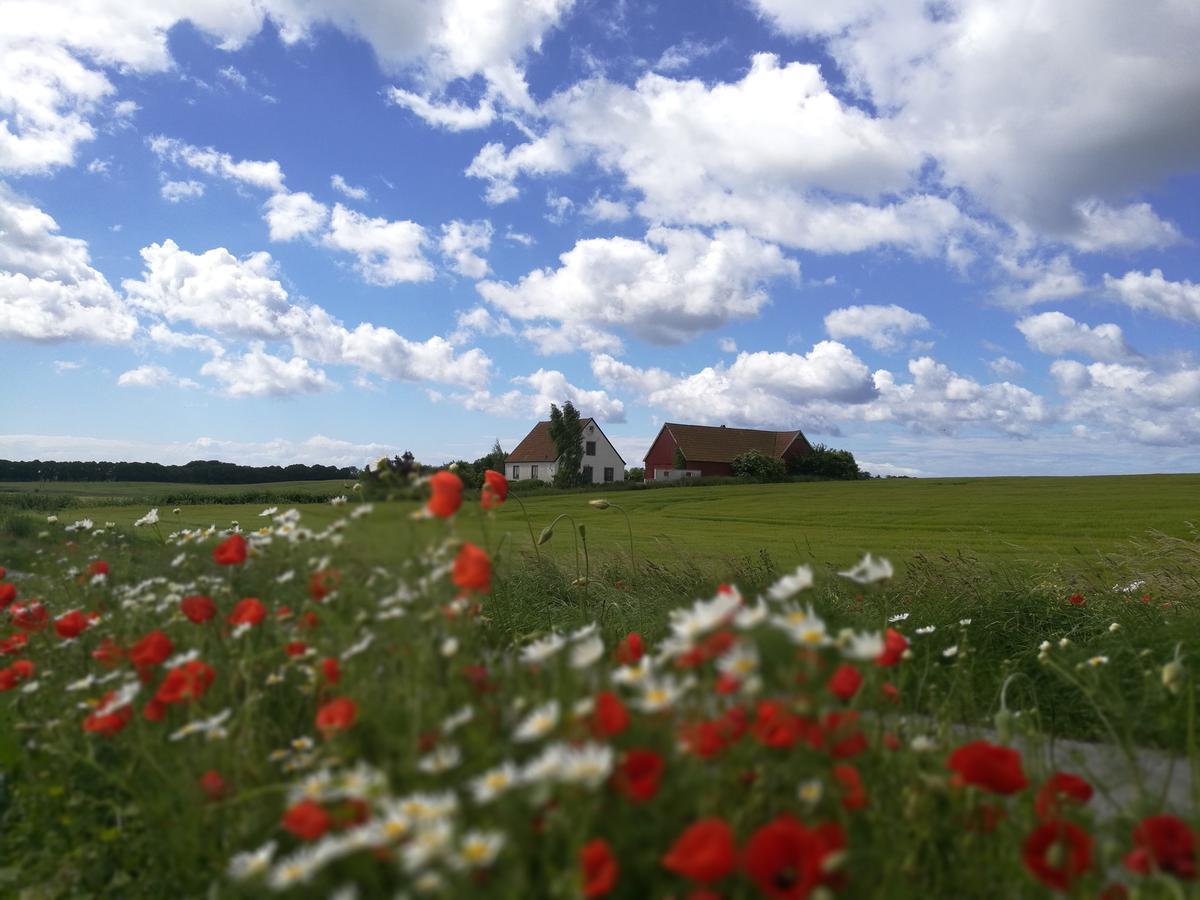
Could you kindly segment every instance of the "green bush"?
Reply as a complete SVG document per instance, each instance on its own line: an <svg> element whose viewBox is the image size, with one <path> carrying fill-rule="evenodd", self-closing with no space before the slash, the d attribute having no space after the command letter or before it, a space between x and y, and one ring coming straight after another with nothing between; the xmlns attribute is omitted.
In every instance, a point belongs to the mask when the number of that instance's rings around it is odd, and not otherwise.
<svg viewBox="0 0 1200 900"><path fill-rule="evenodd" d="M786 464L781 460L776 458L768 457L756 450L751 450L736 456L732 463L732 468L735 475L742 479L765 483L787 481L787 476Z"/></svg>
<svg viewBox="0 0 1200 900"><path fill-rule="evenodd" d="M810 452L794 458L789 462L788 469L790 474L811 476L822 479L841 480L855 480L865 477L866 473L862 472L850 451L834 449L822 444L814 444Z"/></svg>

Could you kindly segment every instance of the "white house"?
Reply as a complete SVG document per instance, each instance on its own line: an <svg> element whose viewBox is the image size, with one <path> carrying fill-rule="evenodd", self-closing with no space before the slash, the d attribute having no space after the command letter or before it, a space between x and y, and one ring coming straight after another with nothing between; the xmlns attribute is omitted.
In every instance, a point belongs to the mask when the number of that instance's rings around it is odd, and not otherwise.
<svg viewBox="0 0 1200 900"><path fill-rule="evenodd" d="M550 421L538 423L506 458L505 476L512 481L535 479L550 483L558 465L558 454L550 435ZM625 462L593 418L581 419L583 451L581 474L584 483L595 483L623 481L625 477Z"/></svg>

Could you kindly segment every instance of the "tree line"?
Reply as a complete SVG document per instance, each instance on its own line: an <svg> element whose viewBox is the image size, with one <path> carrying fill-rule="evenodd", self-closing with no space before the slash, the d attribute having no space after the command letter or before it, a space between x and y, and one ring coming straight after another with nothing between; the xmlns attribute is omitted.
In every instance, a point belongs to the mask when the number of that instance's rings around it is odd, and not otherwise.
<svg viewBox="0 0 1200 900"><path fill-rule="evenodd" d="M64 461L37 460L27 461L0 460L0 481L23 482L53 481L76 482L130 481L190 484L251 484L294 481L309 481L354 478L358 475L357 467L338 467L326 465L248 466L212 460L195 460L182 465L167 465L150 462Z"/></svg>

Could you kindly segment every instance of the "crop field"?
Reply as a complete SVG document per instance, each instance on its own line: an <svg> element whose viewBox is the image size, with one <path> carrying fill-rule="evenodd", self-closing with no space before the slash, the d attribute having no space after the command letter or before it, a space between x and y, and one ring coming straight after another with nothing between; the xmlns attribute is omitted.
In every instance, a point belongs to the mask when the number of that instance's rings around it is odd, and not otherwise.
<svg viewBox="0 0 1200 900"><path fill-rule="evenodd" d="M720 575L763 551L778 565L846 566L867 551L887 556L902 568L916 553L929 556L970 554L1018 565L1074 564L1094 570L1103 555L1119 552L1125 543L1155 530L1177 538L1188 534L1188 522L1200 523L1200 475L1110 477L935 479L722 486L535 495L523 499L535 533L562 513L585 525L590 551L602 560L628 552L628 527L618 511L597 512L586 501L605 496L629 513L637 554L652 562L672 566L684 564ZM201 502L182 505L178 515L163 507L161 529L225 527L235 520L246 529L256 528L272 491L286 496L298 491L355 496L344 482L301 483L242 487L168 486L194 492L197 499L262 490L263 498L253 503ZM364 560L388 562L405 542L422 539L422 525L408 521L418 503L380 504L351 552ZM61 490L87 500L62 515L130 526L146 509L126 502L107 506L103 497L158 496L163 485L61 485ZM531 546L521 507L509 502L496 514L496 530L509 533L514 550L527 555ZM341 515L336 506L294 504L316 528ZM573 542L563 539L545 550L561 560L574 560ZM483 540L478 520L466 516L459 527L471 540Z"/></svg>
<svg viewBox="0 0 1200 900"><path fill-rule="evenodd" d="M363 503L186 503L172 509L79 500L56 512L9 506L0 528L0 894L25 897L553 897L673 898L1186 897L1197 883L1200 765L1195 649L1200 643L1200 537L1188 528L1196 477L865 482L612 491L605 509L598 491L524 497L530 521L500 475L480 497L442 471L419 502ZM578 564L572 532L584 527Z"/></svg>

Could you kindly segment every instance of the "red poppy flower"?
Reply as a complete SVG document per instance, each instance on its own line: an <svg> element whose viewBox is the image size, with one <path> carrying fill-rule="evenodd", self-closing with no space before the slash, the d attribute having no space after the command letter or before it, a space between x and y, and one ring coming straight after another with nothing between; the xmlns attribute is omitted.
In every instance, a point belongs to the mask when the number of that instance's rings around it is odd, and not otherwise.
<svg viewBox="0 0 1200 900"><path fill-rule="evenodd" d="M453 565L452 582L464 591L475 591L481 593L490 593L492 568L490 559L484 550L468 542L462 545Z"/></svg>
<svg viewBox="0 0 1200 900"><path fill-rule="evenodd" d="M164 704L168 704L198 700L205 694L215 678L215 672L212 667L200 660L191 660L170 670L164 678L157 691L154 699Z"/></svg>
<svg viewBox="0 0 1200 900"><path fill-rule="evenodd" d="M630 632L619 643L614 653L616 661L624 665L635 665L641 658L644 652L644 641L638 632Z"/></svg>
<svg viewBox="0 0 1200 900"><path fill-rule="evenodd" d="M1038 791L1035 798L1035 811L1038 818L1044 821L1058 817L1060 809L1060 800L1067 800L1080 805L1088 804L1093 794L1093 788L1085 779L1069 773L1056 772L1046 781Z"/></svg>
<svg viewBox="0 0 1200 900"><path fill-rule="evenodd" d="M220 565L234 565L243 563L247 556L247 544L242 535L235 533L228 537L213 549L213 560Z"/></svg>
<svg viewBox="0 0 1200 900"><path fill-rule="evenodd" d="M48 622L48 613L39 600L26 600L12 605L9 611L14 625L21 630L29 632L38 631L44 628Z"/></svg>
<svg viewBox="0 0 1200 900"><path fill-rule="evenodd" d="M2 582L0 585L0 609L6 608L16 599L17 593L16 586L10 582Z"/></svg>
<svg viewBox="0 0 1200 900"><path fill-rule="evenodd" d="M199 786L209 800L214 802L223 799L229 792L229 785L217 770L208 770L199 779Z"/></svg>
<svg viewBox="0 0 1200 900"><path fill-rule="evenodd" d="M1136 873L1144 875L1156 870L1174 875L1182 879L1193 880L1197 875L1196 854L1196 836L1186 822L1172 815L1162 814L1143 819L1133 833L1134 850L1125 857L1124 862L1127 868Z"/></svg>
<svg viewBox="0 0 1200 900"><path fill-rule="evenodd" d="M1072 595L1068 598L1068 601L1071 605L1078 606L1086 604L1086 598L1081 594L1077 593Z"/></svg>
<svg viewBox="0 0 1200 900"><path fill-rule="evenodd" d="M16 661L10 666L0 670L0 692L5 692L14 688L21 683L31 678L36 670L34 664L28 660L22 659Z"/></svg>
<svg viewBox="0 0 1200 900"><path fill-rule="evenodd" d="M267 611L265 606L259 599L251 597L240 600L226 619L232 625L237 626L245 624L253 626L259 624L266 616Z"/></svg>
<svg viewBox="0 0 1200 900"><path fill-rule="evenodd" d="M877 665L884 667L896 666L902 659L903 654L908 648L909 642L901 633L892 628L888 628L885 633L884 640L884 650L876 659Z"/></svg>
<svg viewBox="0 0 1200 900"><path fill-rule="evenodd" d="M15 632L7 638L0 642L0 655L13 655L21 652L28 642L28 635L22 632Z"/></svg>
<svg viewBox="0 0 1200 900"><path fill-rule="evenodd" d="M893 703L899 703L900 699L900 691L892 682L884 682L881 686L881 691L887 700Z"/></svg>
<svg viewBox="0 0 1200 900"><path fill-rule="evenodd" d="M86 717L82 727L85 732L98 734L108 737L116 735L126 726L132 717L133 711L128 704L117 709L101 714L95 712ZM101 709L115 696L115 692L110 691L102 699L100 705Z"/></svg>
<svg viewBox="0 0 1200 900"><path fill-rule="evenodd" d="M607 841L598 838L589 842L581 848L580 855L584 897L590 898L604 896L614 889L619 873L619 865Z"/></svg>
<svg viewBox="0 0 1200 900"><path fill-rule="evenodd" d="M697 821L686 829L677 839L662 860L662 865L669 870L693 881L708 883L722 879L733 871L737 862L737 852L734 834L730 825L720 818L708 818Z"/></svg>
<svg viewBox="0 0 1200 900"><path fill-rule="evenodd" d="M499 506L505 501L509 490L509 485L505 476L499 472L489 469L484 471L484 481L481 493L481 506L485 509L491 509Z"/></svg>
<svg viewBox="0 0 1200 900"><path fill-rule="evenodd" d="M217 612L216 604L210 597L201 595L185 596L180 602L180 610L187 619L196 624L202 623L214 617Z"/></svg>
<svg viewBox="0 0 1200 900"><path fill-rule="evenodd" d="M805 724L801 719L787 710L780 701L765 700L759 702L756 708L756 717L750 731L756 739L765 746L778 749L789 749L805 734Z"/></svg>
<svg viewBox="0 0 1200 900"><path fill-rule="evenodd" d="M337 657L328 657L322 661L321 666L323 676L328 684L336 684L340 681L341 675L339 663Z"/></svg>
<svg viewBox="0 0 1200 900"><path fill-rule="evenodd" d="M315 727L322 733L324 737L328 738L341 731L347 730L355 724L357 713L357 706L353 700L346 698L337 698L326 703L319 709L315 719Z"/></svg>
<svg viewBox="0 0 1200 900"><path fill-rule="evenodd" d="M1027 870L1041 883L1054 890L1067 891L1080 876L1091 868L1093 840L1085 831L1073 823L1055 820L1043 823L1028 836L1022 847L1022 860Z"/></svg>
<svg viewBox="0 0 1200 900"><path fill-rule="evenodd" d="M997 794L1013 794L1025 788L1028 782L1023 771L1020 753L1010 748L980 740L969 743L956 749L947 760L948 767L956 772L955 781L963 785L972 785Z"/></svg>
<svg viewBox="0 0 1200 900"><path fill-rule="evenodd" d="M834 778L838 781L842 791L842 804L844 808L851 811L861 809L867 805L867 795L857 768L848 764L833 765L832 772Z"/></svg>
<svg viewBox="0 0 1200 900"><path fill-rule="evenodd" d="M592 732L599 737L610 737L620 734L629 726L629 714L622 702L613 692L603 691L596 695L594 705L591 722Z"/></svg>
<svg viewBox="0 0 1200 900"><path fill-rule="evenodd" d="M310 595L314 601L320 602L332 591L337 587L341 579L341 573L336 569L330 568L316 571L310 576L309 585Z"/></svg>
<svg viewBox="0 0 1200 900"><path fill-rule="evenodd" d="M284 649L286 654L290 657L295 657L303 655L307 649L307 643L300 641L293 641L285 645Z"/></svg>
<svg viewBox="0 0 1200 900"><path fill-rule="evenodd" d="M481 665L464 665L460 670L461 674L470 682L473 689L480 693L488 693L496 690L496 685L490 678L487 668Z"/></svg>
<svg viewBox="0 0 1200 900"><path fill-rule="evenodd" d="M426 505L427 510L431 515L443 518L449 517L455 514L461 506L462 500L463 483L460 477L454 473L447 470L443 470L436 473L430 478L431 496Z"/></svg>
<svg viewBox="0 0 1200 900"><path fill-rule="evenodd" d="M821 730L818 732L819 740L827 744L829 751L834 758L847 759L866 751L868 747L867 736L858 728L859 714L855 709L842 712L829 712L823 717Z"/></svg>
<svg viewBox="0 0 1200 900"><path fill-rule="evenodd" d="M152 698L143 706L142 715L146 721L155 722L160 722L165 718L167 710L167 705L156 698Z"/></svg>
<svg viewBox="0 0 1200 900"><path fill-rule="evenodd" d="M0 565L0 580L2 580L6 577L7 573L7 569Z"/></svg>
<svg viewBox="0 0 1200 900"><path fill-rule="evenodd" d="M55 631L59 638L65 640L76 638L89 627L92 621L87 615L78 610L73 610L57 618L54 622Z"/></svg>
<svg viewBox="0 0 1200 900"><path fill-rule="evenodd" d="M810 829L786 814L781 814L776 819L757 830L747 842L744 853L744 867L747 874L763 893L778 900L803 900L826 879L826 859L845 849L845 837L840 827L833 823Z"/></svg>
<svg viewBox="0 0 1200 900"><path fill-rule="evenodd" d="M172 642L164 633L156 629L146 635L130 647L128 657L131 663L139 669L143 669L159 665L171 655L174 649Z"/></svg>
<svg viewBox="0 0 1200 900"><path fill-rule="evenodd" d="M91 656L103 666L107 668L111 668L120 662L125 653L124 649L120 647L117 643L110 638L104 638L92 653Z"/></svg>
<svg viewBox="0 0 1200 900"><path fill-rule="evenodd" d="M328 812L319 804L311 800L303 800L287 808L281 820L281 826L299 839L306 841L315 841L330 829L332 823Z"/></svg>
<svg viewBox="0 0 1200 900"><path fill-rule="evenodd" d="M317 628L319 624L319 618L314 612L309 611L302 614L298 621L298 626L303 630L311 630Z"/></svg>
<svg viewBox="0 0 1200 900"><path fill-rule="evenodd" d="M107 575L110 571L108 562L101 560L96 560L87 565L86 573L89 577L93 577L97 575Z"/></svg>
<svg viewBox="0 0 1200 900"><path fill-rule="evenodd" d="M827 686L830 693L842 700L848 702L857 693L863 681L863 677L856 667L847 663L843 663L836 669Z"/></svg>
<svg viewBox="0 0 1200 900"><path fill-rule="evenodd" d="M644 802L650 800L657 794L665 766L662 756L653 750L643 749L631 749L624 755L614 775L614 785L618 791L636 802Z"/></svg>

